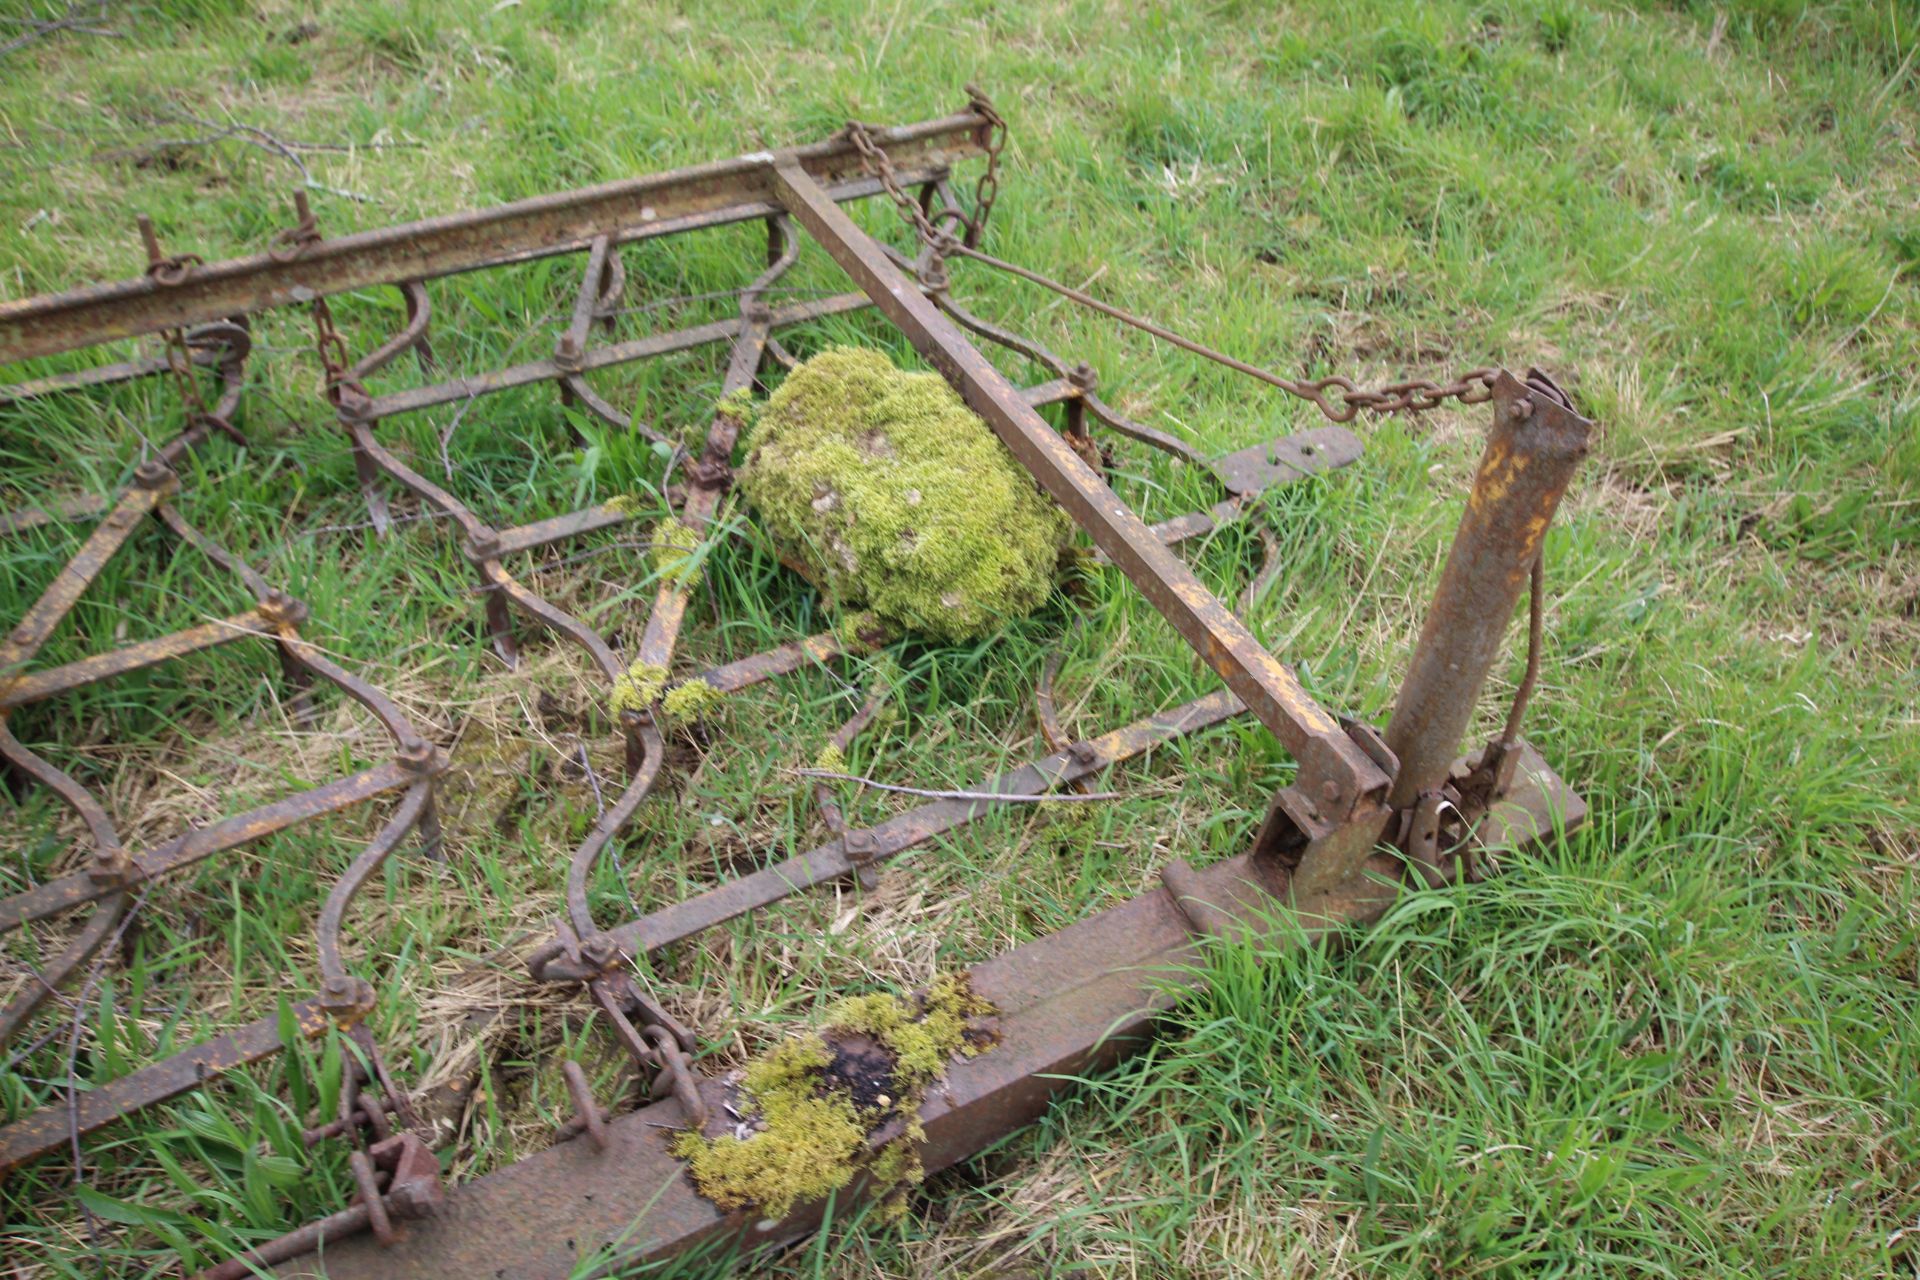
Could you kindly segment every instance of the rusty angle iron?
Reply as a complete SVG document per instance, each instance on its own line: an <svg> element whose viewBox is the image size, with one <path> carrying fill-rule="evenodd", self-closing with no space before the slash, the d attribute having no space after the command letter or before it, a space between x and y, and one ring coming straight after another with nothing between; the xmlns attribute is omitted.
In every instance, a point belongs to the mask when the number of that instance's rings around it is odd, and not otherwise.
<svg viewBox="0 0 1920 1280"><path fill-rule="evenodd" d="M111 940L158 877L313 817L398 793L384 826L336 883L316 923L321 990L292 1009L298 1035L345 1030L360 1045L335 1117L309 1140L348 1139L356 1194L350 1207L206 1272L221 1278L273 1267L286 1276L549 1277L669 1257L709 1242L778 1245L814 1230L828 1206L808 1205L783 1218L720 1209L697 1192L669 1141L681 1129L721 1131L731 1085L694 1070L695 1039L636 978L651 953L826 881L857 877L1016 798L1075 787L1158 744L1244 714L1264 725L1299 763L1295 780L1272 797L1251 850L1208 867L1168 864L1159 888L972 968L973 989L994 1004L992 1052L953 1062L925 1105L920 1158L930 1172L956 1163L1037 1117L1072 1080L1136 1047L1185 984L1209 938L1310 942L1375 919L1407 888L1488 874L1498 854L1554 838L1584 821L1585 805L1517 733L1538 668L1541 544L1587 444L1588 425L1547 375L1479 368L1443 385L1418 379L1365 390L1343 378L1288 379L979 250L998 184L1006 122L973 91L963 112L899 129L854 124L828 141L330 239L299 195L296 221L261 254L219 263L166 253L143 219L150 268L142 278L0 305L0 364L157 332L166 355L0 386L0 406L164 373L175 384L189 423L108 501L80 495L0 518L0 533L97 518L95 531L0 647L0 757L76 810L95 849L87 870L0 899L0 931L93 903L90 923L0 1019L0 1043ZM611 688L636 664L670 669L694 586L663 573L635 653L617 654L596 630L532 590L510 566L531 552L636 518L617 501L499 530L381 441L386 419L542 383L605 424L652 437L674 456L677 519L703 537L713 532L743 422L731 399L793 361L778 335L788 328L872 307L900 331L1222 680L1223 690L1096 737L1070 741L1057 723L1049 662L1035 700L1050 753L964 792L856 829L818 787L826 843L633 920L607 926L595 917L587 885L658 783L666 753L654 705L620 713L629 778L568 860L565 920L529 960L535 979L583 988L652 1085L648 1106L609 1117L574 1064L565 1064L576 1111L554 1148L448 1189L365 1025L375 988L348 965L341 939L354 894L412 832L437 845L432 788L446 761L387 698L299 637L306 609L184 520L173 503L182 458L231 425L245 389L248 314L291 305L310 310L324 388L378 532L392 528L387 496L397 488L452 528L478 584L488 636L504 662L517 662L522 617L582 648ZM1492 404L1493 428L1393 714L1383 731L1329 712L1171 550L1239 519L1267 490L1358 459L1361 442L1342 424L1360 413L1417 412L1448 400ZM123 848L101 802L12 736L9 712L82 686L247 638L274 643L301 700L317 677L372 711L396 744L392 760L137 853ZM1102 401L1094 371L971 311L954 297L949 265L965 260L1003 271L1312 402L1333 424L1212 459ZM254 610L58 667L34 669L32 659L106 563L149 515L236 575L258 601ZM409 350L429 371L430 280L562 254L585 256L575 302L551 355L483 374L375 394L367 381ZM752 220L766 225L767 268L737 294L738 318L596 346L621 310L623 244ZM284 1048L280 1021L269 1017L0 1126L0 1172ZM589 373L708 345L727 349L721 399L699 451L686 453L595 390ZM1204 468L1224 495L1212 507L1148 527L1108 486L1095 426ZM1503 732L1464 759L1455 754L1528 582L1534 585L1529 670ZM888 642L881 634L811 636L694 676L727 693ZM399 289L407 315L402 329L353 362L326 298L375 285ZM804 232L847 273L852 291L776 307L767 298L798 256ZM891 198L917 241L908 254L861 230L841 204L875 194ZM1015 387L973 342L974 336L1027 358L1053 376ZM950 186L955 163L985 157L970 208ZM832 738L844 750L878 713L878 689ZM1286 571L1272 539L1243 603ZM199 385L211 368L223 391L209 407Z"/></svg>

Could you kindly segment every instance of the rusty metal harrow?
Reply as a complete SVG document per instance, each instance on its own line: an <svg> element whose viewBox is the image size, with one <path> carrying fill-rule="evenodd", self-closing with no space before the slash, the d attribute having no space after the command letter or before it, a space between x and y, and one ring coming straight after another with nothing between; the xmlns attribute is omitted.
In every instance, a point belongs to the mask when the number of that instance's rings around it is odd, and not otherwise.
<svg viewBox="0 0 1920 1280"><path fill-rule="evenodd" d="M318 816L399 793L383 825L334 886L317 922L320 991L294 1008L302 1035L344 1029L361 1049L335 1119L309 1135L348 1139L358 1194L349 1208L208 1273L238 1277L259 1266L330 1276L558 1276L603 1245L623 1263L666 1257L708 1240L782 1243L814 1228L820 1205L779 1220L722 1211L697 1193L668 1146L673 1131L717 1125L733 1086L695 1070L696 1040L636 978L660 949L826 881L857 877L998 807L975 794L936 800L868 827L850 827L823 785L816 792L828 842L637 918L609 926L594 916L588 888L660 778L666 751L653 706L619 713L629 778L567 862L564 922L529 961L535 980L581 986L651 1083L650 1104L619 1118L606 1113L575 1063L565 1073L578 1112L553 1148L462 1187L443 1188L406 1094L389 1075L365 1026L375 988L348 965L341 932L355 893L413 832L435 853L434 781L446 760L388 698L300 638L306 608L186 522L171 502L185 454L230 423L246 387L249 314L297 305L310 311L325 389L377 530L390 529L389 496L403 491L454 528L477 581L490 643L513 664L520 617L583 649L611 690L637 665L671 668L694 585L661 574L642 636L630 655L526 585L513 568L528 552L638 518L631 504L610 502L514 528L495 528L381 442L385 421L540 383L615 430L654 435L594 389L587 374L702 346L727 348L722 397L697 455L670 448L676 518L705 538L713 535L742 422L730 405L792 359L780 331L872 306L902 332L1227 685L1225 689L1096 737L1069 741L1054 712L1052 660L1035 698L1050 753L981 784L980 793L1026 797L1074 786L1174 738L1250 712L1298 761L1297 778L1273 798L1252 850L1203 869L1169 864L1161 888L973 968L973 988L996 1005L994 1051L953 1065L923 1111L925 1168L940 1170L1034 1119L1072 1074L1101 1066L1138 1042L1169 995L1169 974L1207 938L1274 931L1277 912L1301 938L1374 919L1403 888L1485 873L1492 856L1578 824L1585 807L1517 735L1537 667L1541 540L1585 446L1587 425L1545 375L1479 369L1448 385L1412 381L1366 392L1343 379L1288 380L981 252L1006 125L981 95L957 115L891 130L856 124L826 142L331 239L298 197L295 223L262 255L216 263L166 254L143 222L150 264L146 277L0 306L0 363L158 332L167 356L0 387L0 401L20 403L147 375L170 374L187 414L187 430L140 465L110 504L68 503L6 517L0 533L98 516L96 530L0 647L0 758L75 810L93 848L86 869L0 900L0 932L92 903L88 924L0 1015L0 1047L26 1029L42 1002L102 950L161 876ZM1357 459L1361 443L1340 424L1359 413L1428 409L1446 399L1493 403L1494 429L1395 712L1385 732L1328 713L1169 549L1234 521L1268 489ZM275 644L299 706L316 676L368 709L392 738L391 759L139 852L124 848L102 803L6 729L14 708L215 646L251 640ZM961 260L1005 270L1314 402L1334 423L1212 460L1103 402L1092 371L974 313L955 299L948 267ZM257 602L247 613L54 668L34 669L32 659L103 566L148 515L239 579ZM584 257L576 301L551 355L486 374L375 394L367 380L409 349L430 371L431 280L561 254ZM767 269L737 294L737 318L595 346L621 305L623 245L752 220L766 225ZM278 1019L266 1018L0 1127L1 1172L283 1048ZM1106 487L1095 425L1203 468L1220 484L1216 505L1149 528ZM1465 760L1454 755L1530 575L1535 629L1527 675L1503 733ZM828 632L700 673L725 694L887 641ZM355 363L325 299L375 286L401 290L406 325ZM805 233L854 280L854 291L779 305L770 302ZM839 206L877 193L892 198L916 238L910 253L874 240ZM1052 373L1037 386L1013 387L966 336L971 333ZM969 202L950 186L955 163L987 159ZM844 749L879 710L876 692L832 739ZM1285 569L1271 540L1251 592ZM210 408L198 388L210 368L223 388ZM1061 405L1058 431L1036 410Z"/></svg>

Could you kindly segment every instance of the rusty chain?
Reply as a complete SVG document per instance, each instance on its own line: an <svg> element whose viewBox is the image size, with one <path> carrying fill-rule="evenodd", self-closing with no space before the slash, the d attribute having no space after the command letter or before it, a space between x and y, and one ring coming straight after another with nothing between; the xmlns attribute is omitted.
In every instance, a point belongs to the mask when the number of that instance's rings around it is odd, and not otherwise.
<svg viewBox="0 0 1920 1280"><path fill-rule="evenodd" d="M364 401L368 396L366 388L354 375L347 346L335 326L329 305L324 296L315 295L310 303L315 333L315 349L323 371L323 392L329 403L338 411L347 392ZM294 198L297 220L293 227L284 229L274 236L267 252L275 261L288 262L298 258L323 238L304 192L296 192Z"/></svg>
<svg viewBox="0 0 1920 1280"><path fill-rule="evenodd" d="M354 393L363 400L367 397L366 388L352 374L347 347L334 324L330 308L325 298L316 296L310 304L315 328L315 348L324 373L323 391L328 401L337 409L342 405L344 393Z"/></svg>
<svg viewBox="0 0 1920 1280"><path fill-rule="evenodd" d="M212 418L193 374L193 362L192 353L182 330L176 327L163 330L162 337L169 376L186 411L189 427L206 422Z"/></svg>
<svg viewBox="0 0 1920 1280"><path fill-rule="evenodd" d="M966 227L963 239L935 226L919 203L902 188L889 158L873 137L871 127L859 121L848 122L846 135L860 153L864 169L878 179L905 221L932 255L929 269L935 278L943 278L943 259L955 255L968 257L1033 282L1077 303L1216 362L1259 379L1314 405L1330 422L1349 423L1363 411L1378 414L1427 412L1453 399L1466 406L1491 400L1496 368L1475 367L1444 383L1413 377L1366 389L1341 374L1311 379L1288 378L1217 351L1146 318L1126 311L1043 275L983 253L976 247L998 191L997 163L1006 141L1007 125L983 93L969 85L969 104L990 123L987 168L976 185L973 215L959 214Z"/></svg>
<svg viewBox="0 0 1920 1280"><path fill-rule="evenodd" d="M984 92L975 85L968 84L966 90L970 106L988 122L989 130L986 146L986 165L975 185L973 215L969 221L965 237L965 245L975 248L983 235L997 197L999 187L998 166L1008 135L1008 125Z"/></svg>
<svg viewBox="0 0 1920 1280"><path fill-rule="evenodd" d="M899 183L897 174L889 158L873 137L872 126L859 121L850 121L846 127L845 134L861 156L863 167L868 174L877 178L907 224L929 246L941 239L941 234L928 219L919 202L906 193Z"/></svg>

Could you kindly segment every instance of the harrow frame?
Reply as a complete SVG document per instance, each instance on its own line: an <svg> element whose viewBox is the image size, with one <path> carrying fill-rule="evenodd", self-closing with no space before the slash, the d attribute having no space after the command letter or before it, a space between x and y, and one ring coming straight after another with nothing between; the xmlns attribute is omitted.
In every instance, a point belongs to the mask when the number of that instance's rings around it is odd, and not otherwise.
<svg viewBox="0 0 1920 1280"><path fill-rule="evenodd" d="M10 402L171 370L189 405L189 431L140 467L83 550L0 650L0 756L59 793L96 832L93 870L0 902L0 928L84 899L102 901L88 952L57 961L47 992L105 941L131 890L185 861L393 789L405 792L383 829L336 885L319 922L322 991L296 1008L305 1034L350 1028L369 1055L335 1122L312 1134L353 1138L354 1205L208 1273L361 1276L562 1276L595 1249L623 1264L665 1257L715 1239L775 1244L812 1231L825 1205L780 1220L723 1211L698 1194L669 1145L673 1131L719 1127L738 1086L694 1071L695 1039L635 977L659 948L834 877L870 878L875 865L1016 798L1076 785L1166 739L1251 713L1299 763L1297 778L1274 796L1252 850L1205 869L1169 864L1161 888L972 968L973 989L995 1005L993 1051L953 1064L923 1110L925 1168L938 1171L1031 1121L1070 1080L1140 1043L1208 939L1252 935L1305 942L1378 917L1405 887L1485 872L1488 853L1551 838L1581 823L1585 806L1517 733L1537 662L1540 543L1585 448L1588 425L1546 375L1488 371L1465 400L1491 400L1494 427L1395 713L1383 732L1328 712L1168 548L1231 521L1266 489L1358 458L1359 440L1337 424L1211 460L1103 403L1092 371L973 314L952 297L945 250L977 245L992 198L986 181L970 213L948 185L956 162L999 155L1005 124L977 93L963 113L897 129L854 126L829 141L327 240L300 196L297 222L266 253L216 264L164 253L147 227L147 276L0 306L0 364L154 332L167 335L169 356L0 388ZM183 452L226 424L243 389L245 329L232 319L290 304L312 309L330 403L379 532L390 530L387 493L399 487L458 529L496 652L515 663L519 614L583 649L611 688L636 664L669 668L694 587L664 574L631 659L510 572L513 557L634 518L613 502L501 531L381 443L379 424L399 415L542 382L615 428L646 431L587 384L588 372L709 344L729 344L720 406L677 491L677 520L706 538L728 488L741 420L728 398L756 387L769 363L791 365L779 329L873 306L915 346L1227 686L1224 690L1100 736L1067 742L1053 714L1050 664L1036 702L1051 752L968 793L853 829L820 787L828 843L610 929L595 920L587 885L660 778L665 747L653 706L619 713L630 778L568 862L565 920L528 963L536 980L581 985L653 1084L651 1104L617 1119L604 1113L577 1068L567 1072L578 1112L554 1148L449 1190L363 1030L374 989L347 969L338 939L352 894L412 830L434 842L433 779L446 762L386 698L299 639L300 606L183 522L164 502ZM96 801L4 732L6 712L24 701L224 642L231 632L272 638L293 677L319 676L369 708L394 737L394 761L176 841L183 853L124 854ZM147 510L247 582L257 612L47 672L23 670L71 601ZM563 253L585 258L574 307L551 356L488 374L374 395L363 380L408 349L431 368L429 280ZM756 219L768 227L767 269L739 293L739 318L595 347L595 323L611 323L625 279L617 249L638 240ZM270 1018L0 1128L0 1171L282 1046ZM1149 528L1104 483L1092 422L1208 469L1226 494L1214 507ZM1505 733L1463 760L1454 754L1530 574L1536 584L1533 659ZM324 299L377 284L403 291L407 325L351 366ZM884 640L825 633L713 669L698 677L728 693ZM867 235L841 202L916 189L923 248L912 258ZM857 289L776 308L765 295L800 252L799 231L826 250ZM1014 387L967 334L1024 355L1056 375L1036 387ZM85 500L8 518L5 530L101 513ZM213 411L196 407L195 370L219 366L227 395ZM843 747L874 717L872 698L833 739ZM1255 588L1285 570L1272 544ZM29 1007L0 1021L0 1040L26 1019ZM1065 405L1061 431L1035 411Z"/></svg>

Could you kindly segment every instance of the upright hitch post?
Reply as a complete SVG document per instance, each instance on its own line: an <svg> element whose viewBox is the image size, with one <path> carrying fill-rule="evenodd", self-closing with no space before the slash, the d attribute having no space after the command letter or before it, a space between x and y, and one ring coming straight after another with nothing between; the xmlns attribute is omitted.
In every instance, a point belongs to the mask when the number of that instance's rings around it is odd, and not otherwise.
<svg viewBox="0 0 1920 1280"><path fill-rule="evenodd" d="M1494 420L1469 498L1383 740L1363 726L1348 726L1392 778L1383 807L1343 826L1316 829L1312 798L1291 787L1277 795L1256 842L1256 851L1289 867L1294 904L1306 914L1333 914L1316 908L1369 895L1363 876L1380 840L1397 847L1430 884L1443 881L1448 863L1496 804L1511 795L1526 750L1516 736L1525 683L1505 731L1483 751L1462 761L1455 757L1523 589L1538 570L1545 533L1587 447L1590 423L1574 411L1566 394L1543 373L1530 369L1523 381L1502 370L1491 381ZM1383 908L1391 894L1383 887L1373 891ZM1578 806L1570 795L1555 799Z"/></svg>

